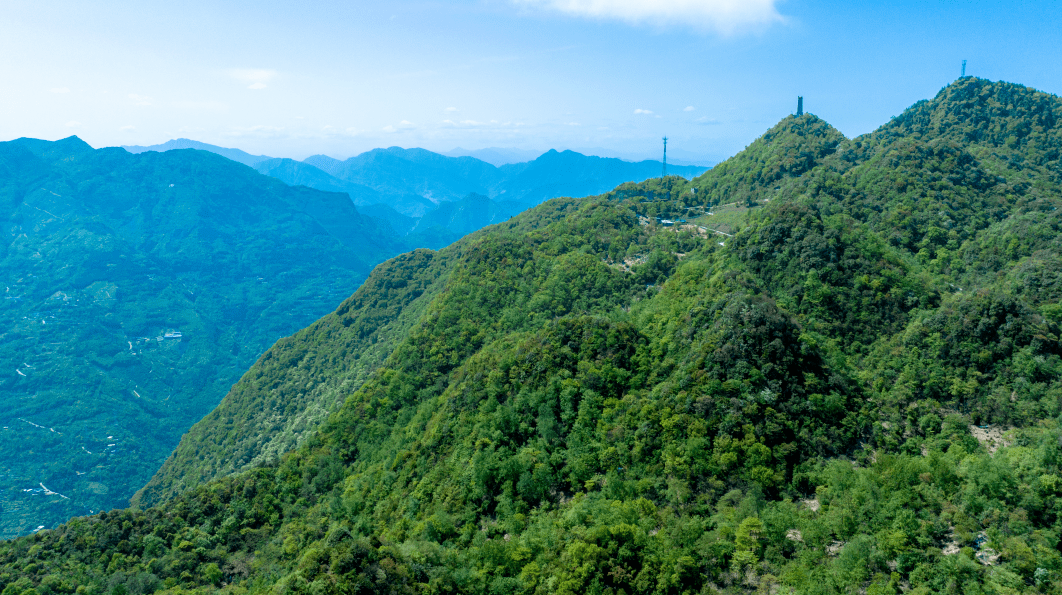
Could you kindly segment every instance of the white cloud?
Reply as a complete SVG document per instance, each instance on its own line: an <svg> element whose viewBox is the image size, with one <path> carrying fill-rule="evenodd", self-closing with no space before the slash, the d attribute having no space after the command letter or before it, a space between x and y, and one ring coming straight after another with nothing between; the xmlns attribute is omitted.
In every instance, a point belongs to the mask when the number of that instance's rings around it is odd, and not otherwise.
<svg viewBox="0 0 1062 595"><path fill-rule="evenodd" d="M718 125L722 123L717 120L706 118L708 117L701 117L694 120L694 122L700 125Z"/></svg>
<svg viewBox="0 0 1062 595"><path fill-rule="evenodd" d="M81 125L81 123L77 121L72 120L65 123L66 127L72 128L77 127Z"/></svg>
<svg viewBox="0 0 1062 595"><path fill-rule="evenodd" d="M65 94L70 92L70 89L66 87L60 87L58 88L54 88L50 89L51 94L52 93L61 94Z"/></svg>
<svg viewBox="0 0 1062 595"><path fill-rule="evenodd" d="M140 106L148 106L152 105L153 100L151 97L134 94L129 94L128 97L133 103L133 105Z"/></svg>
<svg viewBox="0 0 1062 595"><path fill-rule="evenodd" d="M407 120L402 120L396 125L390 125L386 126L381 129L385 132L391 133L396 132L402 130L407 130L411 129L415 127L414 123Z"/></svg>
<svg viewBox="0 0 1062 595"><path fill-rule="evenodd" d="M695 111L695 107L693 106L688 106L682 111L689 112Z"/></svg>
<svg viewBox="0 0 1062 595"><path fill-rule="evenodd" d="M518 5L543 8L578 17L624 21L631 24L682 25L715 31L726 35L737 31L767 25L784 20L775 7L778 0L511 0Z"/></svg>
<svg viewBox="0 0 1062 595"><path fill-rule="evenodd" d="M126 125L119 128L119 130L123 132L127 132L135 130L135 127L131 125Z"/></svg>
<svg viewBox="0 0 1062 595"><path fill-rule="evenodd" d="M650 115L654 113L650 110L648 110L639 108L634 110L633 114L639 114Z"/></svg>
<svg viewBox="0 0 1062 595"><path fill-rule="evenodd" d="M258 90L266 88L268 83L274 79L277 75L277 71L269 69L229 69L226 74L240 82L247 84L247 89Z"/></svg>
<svg viewBox="0 0 1062 595"><path fill-rule="evenodd" d="M577 122L571 122L567 123L567 126L579 126L581 125Z"/></svg>
<svg viewBox="0 0 1062 595"><path fill-rule="evenodd" d="M448 107L443 110L446 112L456 112L458 111L456 107Z"/></svg>

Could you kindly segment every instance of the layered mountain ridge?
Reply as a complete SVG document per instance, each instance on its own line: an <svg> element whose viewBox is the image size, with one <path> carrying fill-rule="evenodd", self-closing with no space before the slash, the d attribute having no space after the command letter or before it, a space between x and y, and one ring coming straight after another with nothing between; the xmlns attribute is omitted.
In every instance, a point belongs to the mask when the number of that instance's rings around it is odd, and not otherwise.
<svg viewBox="0 0 1062 595"><path fill-rule="evenodd" d="M135 153L191 148L214 152L253 167L260 172L293 185L302 185L330 192L346 192L358 207L370 207L370 213L391 225L398 235L415 234L409 241L414 245L439 248L463 236L466 230L441 226L429 232L430 225L414 223L405 226L404 217L419 219L450 202L463 200L473 193L491 198L477 217L489 218L488 211L501 210L515 213L557 196L584 196L601 193L627 181L642 181L659 174L662 163L654 161L630 162L618 159L587 156L571 151L549 151L525 162L496 165L468 156L448 156L421 149L386 148L369 151L343 161L318 154L301 161L250 155L237 149L228 149L185 139L178 139L150 147L130 146L125 148ZM691 166L672 166L673 173L690 178L708 168ZM436 214L430 220L438 221L444 215ZM519 204L497 206L493 202Z"/></svg>
<svg viewBox="0 0 1062 595"><path fill-rule="evenodd" d="M602 196L549 201L436 252L419 251L384 262L340 308L268 351L185 440L139 497L141 508L86 518L0 546L4 589L90 590L239 592L614 593L773 592L1062 592L1062 427L1062 282L1060 98L1016 85L964 77L870 134L848 140L813 114L785 118L745 151L692 181L674 177L622 185Z"/></svg>

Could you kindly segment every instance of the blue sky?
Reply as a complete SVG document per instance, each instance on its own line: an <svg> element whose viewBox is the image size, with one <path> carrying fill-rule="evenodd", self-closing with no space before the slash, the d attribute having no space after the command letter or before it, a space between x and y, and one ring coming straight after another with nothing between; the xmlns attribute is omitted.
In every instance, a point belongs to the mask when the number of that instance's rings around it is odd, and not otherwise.
<svg viewBox="0 0 1062 595"><path fill-rule="evenodd" d="M0 141L25 136L54 139L76 134L94 146L159 143L179 136L270 155L302 158L319 152L342 158L376 147L397 145L443 151L459 147L565 148L637 158L658 155L661 135L669 135L669 156L716 161L735 153L795 108L796 95L805 96L805 107L850 136L870 131L917 100L931 97L959 75L961 59L968 59L968 74L1026 84L1055 94L1062 92L1062 9L1057 2L819 2L795 0L501 0L358 2L354 1L280 2L267 0L214 2L0 0Z"/></svg>

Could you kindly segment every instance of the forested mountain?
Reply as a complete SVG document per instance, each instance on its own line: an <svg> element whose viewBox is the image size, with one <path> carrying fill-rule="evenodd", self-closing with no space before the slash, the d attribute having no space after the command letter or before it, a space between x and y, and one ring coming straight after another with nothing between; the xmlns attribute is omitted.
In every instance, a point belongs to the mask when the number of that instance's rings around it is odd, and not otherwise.
<svg viewBox="0 0 1062 595"><path fill-rule="evenodd" d="M407 248L445 246L467 233L520 212L532 205L466 193L464 198L438 204L413 191L482 185L476 175L497 183L499 168L470 158L455 159L420 150L371 152L361 161L343 162L347 176L381 181L383 191L335 177L307 163L266 157L183 139L154 146L96 151L76 138L54 143L22 139L1 145L5 168L0 177L8 195L9 242L0 264L6 283L3 317L7 327L0 355L9 372L0 375L0 414L7 425L0 433L0 535L9 537L56 524L74 515L120 506L153 474L184 431L211 409L243 371L268 345L326 313L365 278L373 265ZM537 202L564 180L605 189L632 171L544 169L535 162L529 167L539 173L519 177L523 195ZM297 188L287 188L210 154L243 163ZM365 205L367 218L340 195L313 191L308 188L349 195L354 204ZM146 425L160 428L134 439L134 432ZM393 210L392 204L418 216L410 218Z"/></svg>
<svg viewBox="0 0 1062 595"><path fill-rule="evenodd" d="M451 157L472 157L491 164L497 167L508 164L526 162L534 159L540 155L541 151L494 147L474 150L467 150L459 147L441 154Z"/></svg>
<svg viewBox="0 0 1062 595"><path fill-rule="evenodd" d="M421 250L385 262L340 308L270 349L187 438L140 497L141 508L100 514L0 545L0 578L6 595L77 592L516 593L1062 593L1062 430L1059 417L1062 394L1062 212L1062 99L1023 86L963 78L869 134L850 140L813 115L788 116L740 154L691 182L678 177L624 185L600 197L553 200L436 252Z"/></svg>
<svg viewBox="0 0 1062 595"><path fill-rule="evenodd" d="M318 168L334 178L373 189L385 197L384 204L394 201L401 205L404 197L419 196L438 204L464 199L470 193L477 193L499 201L518 202L530 207L557 196L585 196L604 192L624 182L645 180L660 175L662 163L655 161L629 162L618 159L588 156L570 151L559 152L551 150L531 161L495 166L471 157L448 157L422 149L406 149L392 147L367 152L343 161L320 155L309 157L303 163ZM707 168L691 166L676 166L671 169L672 173L688 177L703 173ZM404 212L402 205L395 209L407 215L419 217L425 213Z"/></svg>
<svg viewBox="0 0 1062 595"><path fill-rule="evenodd" d="M312 156L303 161L250 155L237 149L228 149L184 139L178 139L150 147L126 146L131 152L163 151L181 148L195 148L214 152L253 167L261 173L281 180L290 185L300 185L331 192L344 192L366 213L387 222L398 235L416 234L406 241L410 245L439 248L482 226L436 224L451 219L455 209L467 215L466 220L496 221L497 213L514 214L557 196L587 196L604 192L624 182L645 180L660 175L662 163L655 161L629 162L618 159L588 156L570 151L549 151L530 161L496 165L468 156L448 156L421 149L376 149L342 161L322 155ZM672 172L688 178L702 173L708 168L692 166L672 166ZM490 201L470 203L465 199L473 194L489 197ZM465 201L461 207L445 206L450 202ZM488 150L486 155L500 156L499 150Z"/></svg>
<svg viewBox="0 0 1062 595"><path fill-rule="evenodd" d="M229 159L252 167L261 162L273 159L263 155L252 155L239 149L222 147L184 138L170 140L162 144L147 146L126 145L121 147L129 152L135 154L146 152L162 152L183 149L193 149L206 151L221 155Z"/></svg>
<svg viewBox="0 0 1062 595"><path fill-rule="evenodd" d="M373 265L403 249L399 239L372 219L360 215L345 195L291 187L212 153L190 150L133 154L120 149L94 150L76 137L54 142L21 139L0 144L0 206L5 238L0 244L0 271L4 299L0 311L0 534L8 537L55 525L75 515L122 506L153 474L189 426L213 409L239 375L272 343L328 312L368 275Z"/></svg>

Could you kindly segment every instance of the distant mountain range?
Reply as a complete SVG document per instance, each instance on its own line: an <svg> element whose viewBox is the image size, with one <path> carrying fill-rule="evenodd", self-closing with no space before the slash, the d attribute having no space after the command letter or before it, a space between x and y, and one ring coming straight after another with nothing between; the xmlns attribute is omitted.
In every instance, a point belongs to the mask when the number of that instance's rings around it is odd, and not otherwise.
<svg viewBox="0 0 1062 595"><path fill-rule="evenodd" d="M662 162L649 160L637 162L584 155L573 151L548 151L531 160L513 163L512 159L533 156L533 152L508 149L455 150L445 155L421 149L386 148L369 151L345 160L316 154L302 161L251 155L241 150L219 147L186 139L178 139L150 147L124 147L132 152L155 151L190 148L213 152L253 167L262 173L281 180L290 185L301 185L325 191L347 193L362 212L386 222L397 234L428 234L417 239L411 238L412 245L439 248L474 230L467 227L469 221L494 221L499 213L515 214L551 198L562 196L582 197L603 192L625 182L638 182L661 175ZM452 226L441 225L455 209L447 208L444 213L424 219L435 210L452 201L464 201L460 211L468 216ZM690 178L706 171L707 167L670 165L669 174ZM440 229L428 232L431 225L439 225ZM474 208L483 210L473 215Z"/></svg>
<svg viewBox="0 0 1062 595"><path fill-rule="evenodd" d="M450 157L472 157L486 162L499 167L503 165L530 161L542 154L542 151L514 149L510 148L499 148L495 147L473 150L467 150L459 147L441 154Z"/></svg>
<svg viewBox="0 0 1062 595"><path fill-rule="evenodd" d="M252 166L259 162L271 159L270 157L261 155L255 156L238 149L220 147L180 137L158 145L146 146L122 146L130 153L137 154L150 151L163 152L178 149L193 149L202 150L218 154L237 162Z"/></svg>

